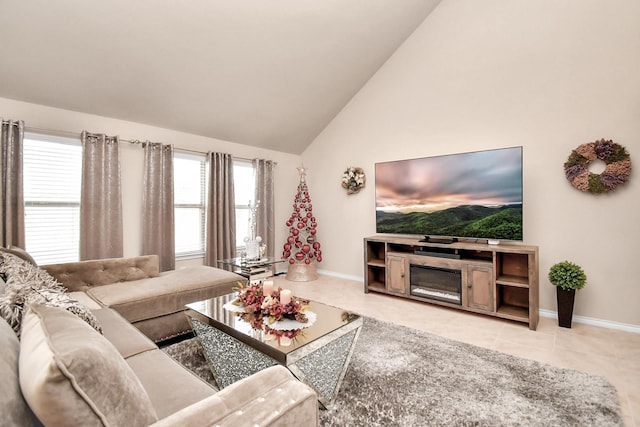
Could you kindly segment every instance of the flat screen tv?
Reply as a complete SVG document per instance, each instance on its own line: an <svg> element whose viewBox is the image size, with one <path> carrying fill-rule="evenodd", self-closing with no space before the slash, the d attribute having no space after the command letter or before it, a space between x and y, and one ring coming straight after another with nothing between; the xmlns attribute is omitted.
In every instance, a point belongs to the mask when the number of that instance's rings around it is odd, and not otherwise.
<svg viewBox="0 0 640 427"><path fill-rule="evenodd" d="M523 237L523 193L522 146L499 149L376 163L375 170L376 233L383 233L426 236L430 238L447 238L454 241L458 238L521 241Z"/></svg>

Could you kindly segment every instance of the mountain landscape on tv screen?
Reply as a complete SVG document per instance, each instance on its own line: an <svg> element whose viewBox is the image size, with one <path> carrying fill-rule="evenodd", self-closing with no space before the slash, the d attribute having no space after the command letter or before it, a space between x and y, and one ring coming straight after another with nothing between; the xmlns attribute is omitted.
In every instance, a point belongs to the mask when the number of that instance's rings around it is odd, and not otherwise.
<svg viewBox="0 0 640 427"><path fill-rule="evenodd" d="M378 233L385 233L479 238L507 240L522 240L522 204L491 207L472 205L464 205L429 213L420 212L402 213L391 213L376 210L376 228Z"/></svg>

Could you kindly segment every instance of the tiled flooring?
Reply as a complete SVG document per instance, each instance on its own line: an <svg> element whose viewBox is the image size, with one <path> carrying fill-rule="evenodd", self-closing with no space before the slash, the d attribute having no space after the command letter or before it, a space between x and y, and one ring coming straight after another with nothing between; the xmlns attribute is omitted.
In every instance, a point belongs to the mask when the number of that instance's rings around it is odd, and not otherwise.
<svg viewBox="0 0 640 427"><path fill-rule="evenodd" d="M441 307L373 293L364 294L362 282L348 280L322 275L318 280L307 282L297 282L287 281L284 276L276 276L276 285L293 290L295 295L340 307L364 315L422 330L445 337L522 357L536 360L560 367L574 369L604 376L617 388L626 426L640 427L640 334L586 325L574 322L571 329L559 328L555 319L541 318L537 331L530 331L526 325Z"/></svg>

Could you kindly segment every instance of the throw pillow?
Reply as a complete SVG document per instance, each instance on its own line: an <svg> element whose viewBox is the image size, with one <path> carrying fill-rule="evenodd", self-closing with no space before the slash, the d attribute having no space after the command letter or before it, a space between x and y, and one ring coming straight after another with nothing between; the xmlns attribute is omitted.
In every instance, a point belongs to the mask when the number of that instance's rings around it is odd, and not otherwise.
<svg viewBox="0 0 640 427"><path fill-rule="evenodd" d="M25 398L31 409L45 426L147 426L157 421L157 416L147 393L133 371L109 341L75 316L63 309L34 304L25 313L20 347L19 366L20 385Z"/></svg>
<svg viewBox="0 0 640 427"><path fill-rule="evenodd" d="M20 344L16 335L12 329L4 320L0 319L0 362L0 377L2 385L2 391L0 394L0 413L3 417L0 421L0 425L7 426L24 426L29 427L33 425L32 420L32 414L28 406L23 397L20 387L18 372L18 364Z"/></svg>
<svg viewBox="0 0 640 427"><path fill-rule="evenodd" d="M7 248L0 247L0 252L3 252L11 254L17 256L35 266L37 266L36 262L30 254L23 249L16 246L10 246Z"/></svg>
<svg viewBox="0 0 640 427"><path fill-rule="evenodd" d="M0 266L0 272L6 276L6 288L4 293L0 295L0 314L19 335L22 316L25 309L30 303L41 303L66 309L84 320L99 332L103 332L100 324L93 314L82 304L68 295L64 287L46 272L16 256L8 253L3 254L4 259Z"/></svg>

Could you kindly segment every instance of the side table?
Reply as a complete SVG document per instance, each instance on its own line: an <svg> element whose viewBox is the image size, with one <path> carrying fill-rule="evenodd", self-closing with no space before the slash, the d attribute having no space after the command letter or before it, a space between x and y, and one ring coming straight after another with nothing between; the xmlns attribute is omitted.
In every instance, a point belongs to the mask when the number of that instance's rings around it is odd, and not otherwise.
<svg viewBox="0 0 640 427"><path fill-rule="evenodd" d="M216 261L220 264L233 267L235 273L239 274L248 279L249 283L252 283L257 281L274 275L275 266L277 263L284 262L284 260L267 257L256 260L248 260L244 258L236 257L238 258L225 259Z"/></svg>

